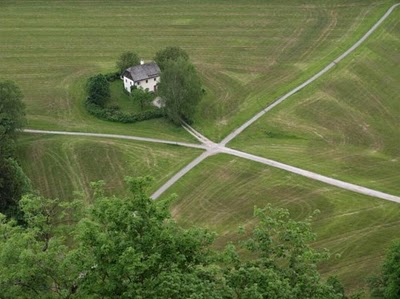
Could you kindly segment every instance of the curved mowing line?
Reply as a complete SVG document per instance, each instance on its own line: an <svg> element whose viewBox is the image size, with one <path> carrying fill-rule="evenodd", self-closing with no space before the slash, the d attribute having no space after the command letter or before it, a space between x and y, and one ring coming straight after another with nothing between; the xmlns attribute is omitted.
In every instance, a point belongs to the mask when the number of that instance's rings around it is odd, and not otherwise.
<svg viewBox="0 0 400 299"><path fill-rule="evenodd" d="M335 66L355 50L376 30L388 16L392 13L394 9L400 5L400 3L398 3L389 8L389 9L365 35L360 39L351 47L341 55L329 64L319 72L303 83L296 87L292 90L283 96L279 98L270 105L258 113L246 122L243 125L236 129L221 141L220 144L224 146L261 117L266 113L271 110L276 106L281 103L288 98L313 82L319 78Z"/></svg>
<svg viewBox="0 0 400 299"><path fill-rule="evenodd" d="M264 109L231 133L218 144L212 143L204 136L192 128L187 124L183 125L186 130L206 146L208 151L202 154L182 169L155 192L151 196L152 199L156 199L177 181L193 168L210 155L222 152L269 165L275 167L335 186L351 191L400 203L400 197L395 196L356 185L348 183L324 176L275 161L226 148L225 145L262 116L276 106L320 77L327 72L361 45L378 27L393 11L400 3L392 6L362 38L340 56L315 75L280 98Z"/></svg>
<svg viewBox="0 0 400 299"><path fill-rule="evenodd" d="M107 134L97 133L73 132L61 131L36 130L32 129L23 129L22 131L27 133L42 134L66 135L83 136L106 138L122 139L140 141L167 144L180 146L201 149L207 149L207 146L198 144L194 144L182 142L178 142L166 140L151 138L133 136L125 135Z"/></svg>

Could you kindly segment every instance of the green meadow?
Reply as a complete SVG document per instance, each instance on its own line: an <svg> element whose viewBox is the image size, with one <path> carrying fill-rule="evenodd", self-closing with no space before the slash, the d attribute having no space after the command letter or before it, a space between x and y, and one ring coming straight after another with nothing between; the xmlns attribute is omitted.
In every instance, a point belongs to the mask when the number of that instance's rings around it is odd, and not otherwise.
<svg viewBox="0 0 400 299"><path fill-rule="evenodd" d="M206 92L195 117L194 127L212 140L218 141L269 104L316 73L356 42L384 13L396 1L388 0L312 0L308 1L246 0L172 0L16 1L2 0L0 4L0 80L10 79L16 81L24 93L29 128L40 129L123 134L192 142L197 141L184 130L163 119L157 119L131 124L120 124L99 120L87 113L84 106L86 79L94 74L115 71L116 58L124 51L135 51L145 60L151 60L157 51L167 46L179 46L188 52L200 75ZM400 63L400 7L385 22L358 50L323 77L270 112L232 141L228 146L322 174L386 192L399 195L400 131L400 74L397 67ZM178 194L171 211L182 226L201 225L218 232L217 247L241 238L236 232L239 224L250 230L253 225L253 208L268 204L289 209L295 219L304 219L317 209L321 212L313 218L313 226L318 237L313 246L330 249L333 257L319 267L324 275L339 275L349 292L366 285L365 278L376 270L390 241L397 237L400 224L400 205L343 190L260 164L225 155L216 155L205 160L176 183L162 198L174 193ZM167 145L90 137L35 135L23 134L18 141L18 156L20 163L34 185L44 196L71 199L75 190L90 196L90 181L105 180L107 192L120 194L124 192L124 176L154 175L155 181L149 193L153 192L184 166L200 154L199 150ZM118 104L126 111L136 111L139 107L116 84L112 84L112 94L119 97Z"/></svg>
<svg viewBox="0 0 400 299"><path fill-rule="evenodd" d="M351 56L322 78L272 110L251 126L228 145L248 152L263 156L329 176L400 196L399 184L400 154L400 73L398 67L400 63L400 10L397 10L367 42Z"/></svg>
<svg viewBox="0 0 400 299"><path fill-rule="evenodd" d="M127 141L123 140L85 137L73 137L42 135L30 135L24 134L19 140L18 157L22 167L32 182L34 187L44 196L52 198L71 199L75 191L82 192L86 195L90 195L90 182L101 180L106 181L106 189L109 193L122 194L126 188L124 181L124 176L131 176L136 177L150 175L155 179L150 191L155 190L171 176L201 153L199 150L180 147L172 145L165 145Z"/></svg>
<svg viewBox="0 0 400 299"><path fill-rule="evenodd" d="M301 220L309 216L316 210L321 211L313 218L313 230L317 235L316 248L328 248L332 255L330 260L321 265L320 269L323 274L336 275L343 280L347 290L351 291L366 286L366 278L376 270L384 254L384 249L398 234L400 227L400 205L340 189L293 174L257 163L226 155L216 155L206 160L195 168L165 194L163 199L174 193L179 195L171 210L179 222L184 226L199 225L218 232L217 246L221 247L228 242L240 240L239 226L243 226L248 232L254 224L253 211L255 206L262 207L271 204L276 207L282 207L289 210L293 218Z"/></svg>
<svg viewBox="0 0 400 299"><path fill-rule="evenodd" d="M354 0L350 1L339 0L331 1L313 0L306 4L302 1L292 1L286 4L281 1L209 1L167 1L163 0L117 1L6 1L0 2L0 79L13 79L20 85L25 95L29 124L32 128L131 134L143 136L155 136L168 139L187 140L192 138L182 130L162 120L155 120L128 125L105 122L88 115L83 106L85 95L83 91L86 78L96 73L114 71L116 58L124 51L136 51L144 60L150 60L159 49L172 45L180 46L189 53L200 74L207 93L196 116L196 128L214 140L220 139L272 100L319 68L350 45L378 19L393 1Z"/></svg>

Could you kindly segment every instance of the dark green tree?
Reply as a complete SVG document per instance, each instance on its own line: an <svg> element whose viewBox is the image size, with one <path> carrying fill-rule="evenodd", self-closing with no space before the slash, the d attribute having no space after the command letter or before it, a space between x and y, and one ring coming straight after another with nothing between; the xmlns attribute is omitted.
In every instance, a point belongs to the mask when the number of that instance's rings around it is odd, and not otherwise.
<svg viewBox="0 0 400 299"><path fill-rule="evenodd" d="M18 129L21 129L26 122L25 117L25 106L22 101L23 97L22 93L18 86L12 81L0 81L0 144L4 142L2 138L7 138L14 137Z"/></svg>
<svg viewBox="0 0 400 299"><path fill-rule="evenodd" d="M108 81L104 75L103 74L99 74L97 75L89 78L87 82L86 88L87 94L87 99L88 103L91 103L100 106L100 107L104 107L105 103L109 100L111 95L110 90L110 85Z"/></svg>
<svg viewBox="0 0 400 299"><path fill-rule="evenodd" d="M178 59L182 59L187 61L189 60L189 56L186 51L185 51L179 47L166 47L166 48L157 52L155 57L154 59L162 71L165 69L167 62L171 60L173 61L177 61Z"/></svg>
<svg viewBox="0 0 400 299"><path fill-rule="evenodd" d="M160 82L158 86L158 93L164 101L166 114L171 121L178 125L181 123L181 120L191 123L196 110L197 106L201 99L203 94L200 80L193 65L186 60L180 58L176 61L168 60L164 70L161 74Z"/></svg>
<svg viewBox="0 0 400 299"><path fill-rule="evenodd" d="M400 240L395 240L391 245L388 250L385 257L380 274L371 278L370 281L371 297L374 298L395 299L400 298Z"/></svg>
<svg viewBox="0 0 400 299"><path fill-rule="evenodd" d="M141 110L143 111L145 107L146 106L150 105L153 98L154 98L153 94L148 91L141 88L133 88L131 92L131 96L133 99L133 101L138 101L140 105Z"/></svg>
<svg viewBox="0 0 400 299"><path fill-rule="evenodd" d="M116 63L116 66L119 73L122 74L127 68L140 64L140 60L138 55L136 53L130 52L125 52L121 54Z"/></svg>
<svg viewBox="0 0 400 299"><path fill-rule="evenodd" d="M0 212L10 216L17 216L18 212L18 202L22 194L30 190L30 184L28 179L14 158L15 142L18 130L22 128L25 123L25 118L24 105L22 101L23 96L21 91L15 83L10 81L2 81L0 84Z"/></svg>

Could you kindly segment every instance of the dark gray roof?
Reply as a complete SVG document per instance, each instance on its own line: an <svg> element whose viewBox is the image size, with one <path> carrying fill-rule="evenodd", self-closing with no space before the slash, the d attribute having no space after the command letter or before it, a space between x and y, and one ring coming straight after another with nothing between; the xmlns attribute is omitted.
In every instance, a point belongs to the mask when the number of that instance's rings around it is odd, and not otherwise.
<svg viewBox="0 0 400 299"><path fill-rule="evenodd" d="M129 68L125 70L123 76L128 78L134 81L139 81L160 76L160 69L156 63L154 62L150 62L152 63L148 63L134 66Z"/></svg>

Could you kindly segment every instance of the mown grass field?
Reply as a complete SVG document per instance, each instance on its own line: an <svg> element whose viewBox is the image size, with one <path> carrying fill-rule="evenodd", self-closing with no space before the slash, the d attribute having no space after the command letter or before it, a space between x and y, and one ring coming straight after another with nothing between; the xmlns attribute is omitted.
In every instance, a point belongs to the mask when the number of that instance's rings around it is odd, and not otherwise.
<svg viewBox="0 0 400 299"><path fill-rule="evenodd" d="M288 208L293 218L300 220L312 214L317 208L321 212L313 219L313 229L318 238L314 245L319 248L328 248L333 257L320 266L321 272L327 275L338 275L343 281L348 291L365 286L365 279L377 270L378 265L384 253L384 249L398 234L400 227L400 205L350 192L304 178L300 176L250 161L226 155L216 155L206 160L175 185L163 198L175 192L179 196L172 209L173 213L181 224L185 226L198 225L209 228L219 234L216 245L221 246L227 242L239 239L238 228L240 224L249 230L254 223L253 212L254 206L263 207L269 203L276 207ZM339 253L341 257L334 257Z"/></svg>
<svg viewBox="0 0 400 299"><path fill-rule="evenodd" d="M129 50L136 51L144 59L151 59L156 51L166 46L175 45L187 50L201 75L207 94L202 103L196 118L196 127L213 139L220 139L277 96L340 52L358 38L383 12L394 1L352 0L323 1L319 0L290 2L249 0L225 1L142 0L133 2L124 0L110 1L5 1L0 2L0 79L13 79L21 86L25 94L28 110L29 126L33 128L131 134L162 137L172 139L191 139L189 135L165 121L157 120L128 125L115 124L99 120L88 115L83 106L85 78L94 74L114 70L115 61L121 52Z"/></svg>
<svg viewBox="0 0 400 299"><path fill-rule="evenodd" d="M74 191L82 192L86 195L90 195L90 182L104 179L108 192L116 194L123 194L125 190L124 177L129 176L133 177L151 175L155 180L149 191L154 191L171 176L198 155L201 151L170 145L153 144L110 139L72 137L41 135L23 135L19 140L18 157L22 167L32 182L34 187L43 195L52 198L71 199Z"/></svg>
<svg viewBox="0 0 400 299"><path fill-rule="evenodd" d="M267 1L263 0L213 1L209 0L67 1L5 1L0 1L0 80L13 79L20 85L25 95L29 128L84 131L158 137L168 139L194 141L185 131L161 119L127 125L101 121L87 114L83 105L85 79L97 73L112 71L117 57L122 51L135 50L146 60L150 60L158 49L175 44L187 50L200 74L207 92L196 116L194 127L216 142L274 100L318 71L362 36L394 1L354 0ZM253 153L394 194L399 194L397 172L399 165L398 112L399 74L394 67L399 64L399 14L398 10L362 48L325 77L280 106L247 130L229 145ZM400 206L332 187L256 163L218 154L206 160L183 178L166 195L176 192L180 196L173 208L173 213L182 225L200 224L219 232L218 246L237 238L236 227L240 224L251 227L253 206L263 206L267 203L288 208L296 219L304 218L316 209L322 210L313 223L319 237L314 246L330 248L333 254L340 253L341 257L320 265L323 273L340 275L350 291L363 285L365 277L375 271L389 241L397 236L400 223ZM75 190L88 194L89 181L104 179L110 192L123 193L123 176L153 175L156 179L154 190L196 156L200 151L170 146L104 139L35 135L24 135L19 142L18 156L23 168L43 195L68 199Z"/></svg>
<svg viewBox="0 0 400 299"><path fill-rule="evenodd" d="M335 69L316 82L271 111L250 127L229 145L239 149L340 179L400 196L400 179L399 175L400 163L400 70L400 12L398 8L375 34L352 56L347 59Z"/></svg>

